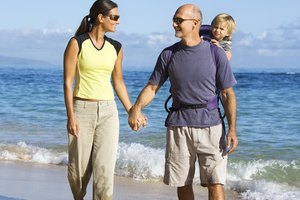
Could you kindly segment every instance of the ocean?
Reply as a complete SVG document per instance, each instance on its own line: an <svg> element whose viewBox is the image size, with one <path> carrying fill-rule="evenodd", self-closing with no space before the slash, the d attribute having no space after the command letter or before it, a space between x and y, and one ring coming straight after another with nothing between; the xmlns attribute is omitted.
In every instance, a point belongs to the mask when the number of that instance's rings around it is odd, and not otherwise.
<svg viewBox="0 0 300 200"><path fill-rule="evenodd" d="M229 156L227 180L226 188L238 192L245 200L283 200L300 199L300 77L300 73L294 72L262 72L258 73L252 72L235 72L238 83L235 87L238 108L237 132L239 140L238 150ZM68 160L67 149L66 117L63 94L63 73L62 68L30 67L0 67L0 160L6 160L39 163L47 165L67 165ZM164 161L165 131L164 122L167 114L164 108L164 103L169 94L169 84L165 84L150 105L143 110L148 119L147 128L143 129L138 132L131 131L127 123L127 114L117 99L120 118L120 140L115 175L130 177L141 181L150 180L161 181L164 171ZM146 83L151 72L129 71L124 71L124 79L132 101L134 102L138 94ZM195 184L199 184L199 170L198 168L194 180Z"/></svg>

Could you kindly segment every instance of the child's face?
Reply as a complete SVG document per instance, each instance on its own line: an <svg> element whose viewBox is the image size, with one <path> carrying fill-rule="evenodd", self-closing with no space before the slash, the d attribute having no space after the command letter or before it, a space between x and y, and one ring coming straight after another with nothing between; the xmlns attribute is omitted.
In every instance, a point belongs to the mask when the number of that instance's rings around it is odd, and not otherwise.
<svg viewBox="0 0 300 200"><path fill-rule="evenodd" d="M215 24L212 28L212 33L214 37L214 40L215 38L218 42L219 41L223 40L224 37L229 36L228 33L227 25L226 22L221 22L217 24Z"/></svg>

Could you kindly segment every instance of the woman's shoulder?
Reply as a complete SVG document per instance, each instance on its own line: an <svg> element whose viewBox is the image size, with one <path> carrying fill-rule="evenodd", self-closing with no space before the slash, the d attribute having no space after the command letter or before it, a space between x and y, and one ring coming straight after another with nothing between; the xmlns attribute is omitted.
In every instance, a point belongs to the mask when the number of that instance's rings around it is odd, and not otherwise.
<svg viewBox="0 0 300 200"><path fill-rule="evenodd" d="M105 40L111 44L113 45L117 52L119 52L122 46L122 44L118 41L109 37L105 36Z"/></svg>
<svg viewBox="0 0 300 200"><path fill-rule="evenodd" d="M84 33L80 35L76 35L72 38L76 39L79 43L81 43L85 40L90 38L89 37L88 33Z"/></svg>
<svg viewBox="0 0 300 200"><path fill-rule="evenodd" d="M73 39L77 41L77 42L80 50L82 45L82 44L85 40L89 39L89 37L88 33L84 33L80 35L75 35L72 39L71 37L71 41Z"/></svg>

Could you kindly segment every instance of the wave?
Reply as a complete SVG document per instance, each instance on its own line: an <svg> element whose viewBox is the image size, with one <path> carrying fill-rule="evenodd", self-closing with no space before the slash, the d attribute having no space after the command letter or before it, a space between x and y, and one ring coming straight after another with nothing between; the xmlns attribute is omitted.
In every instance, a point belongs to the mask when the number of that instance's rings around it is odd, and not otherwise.
<svg viewBox="0 0 300 200"><path fill-rule="evenodd" d="M279 160L261 160L263 159L249 161L241 160L236 160L230 157L229 160L226 188L237 191L244 199L251 200L265 200L270 199L275 200L296 199L300 199L300 160L287 161ZM128 144L124 143L119 143L115 175L122 176L131 177L138 180L152 180L161 181L164 173L164 149L157 148L157 149L148 147L141 144L135 143ZM20 142L16 144L0 144L0 159L4 160L8 160L61 165L67 165L68 161L68 156L66 150L49 149L26 144L25 142ZM196 169L194 183L199 186L199 170L198 167Z"/></svg>
<svg viewBox="0 0 300 200"><path fill-rule="evenodd" d="M299 73L295 72L291 71L292 72L286 72L286 74L291 75L295 75Z"/></svg>
<svg viewBox="0 0 300 200"><path fill-rule="evenodd" d="M244 199L255 200L265 200L270 199L275 200L300 199L300 161L298 160L289 161L275 160L260 160L246 161L229 162L227 179L228 178L227 184L229 188L236 191L241 194Z"/></svg>
<svg viewBox="0 0 300 200"><path fill-rule="evenodd" d="M164 167L164 150L160 149L157 149L146 147L143 145L135 143L130 144L120 143L119 147L118 152L116 167L116 175L131 177L137 179L141 179L146 180L144 179L158 180L163 177Z"/></svg>
<svg viewBox="0 0 300 200"><path fill-rule="evenodd" d="M46 164L65 165L68 163L67 158L67 152L63 152L52 149L49 149L35 146L26 144L25 142L19 142L16 144L0 144L0 159L3 160L19 161L30 162Z"/></svg>

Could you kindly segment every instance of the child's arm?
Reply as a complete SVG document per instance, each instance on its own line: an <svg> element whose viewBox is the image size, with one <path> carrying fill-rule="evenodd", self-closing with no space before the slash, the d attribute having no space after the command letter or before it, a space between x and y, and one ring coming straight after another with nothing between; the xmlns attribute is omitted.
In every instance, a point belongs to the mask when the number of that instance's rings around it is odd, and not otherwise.
<svg viewBox="0 0 300 200"><path fill-rule="evenodd" d="M211 39L211 43L219 47L221 47L220 43L218 43L220 42L215 39Z"/></svg>
<svg viewBox="0 0 300 200"><path fill-rule="evenodd" d="M220 43L220 42L215 39L211 39L211 43L219 47L223 48L226 54L228 60L230 61L230 60L232 56L232 54L230 49L227 45L227 47L223 47Z"/></svg>
<svg viewBox="0 0 300 200"><path fill-rule="evenodd" d="M231 51L225 51L228 61L230 61L230 60L232 56L232 55Z"/></svg>

